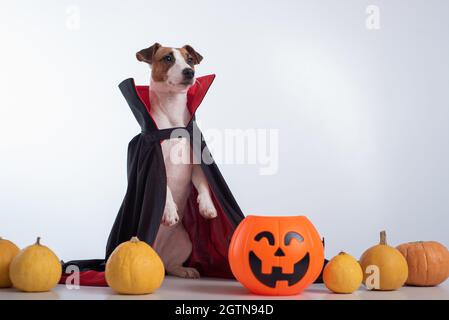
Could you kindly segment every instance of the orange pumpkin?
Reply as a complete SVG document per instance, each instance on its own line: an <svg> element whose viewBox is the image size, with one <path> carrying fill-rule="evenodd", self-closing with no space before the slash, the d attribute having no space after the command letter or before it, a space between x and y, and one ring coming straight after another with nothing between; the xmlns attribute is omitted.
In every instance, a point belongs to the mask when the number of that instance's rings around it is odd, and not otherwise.
<svg viewBox="0 0 449 320"><path fill-rule="evenodd" d="M396 248L403 254L403 255L407 261L408 267L408 277L406 281L406 285L421 286L435 286L445 281L449 276L449 251L445 246L435 241L419 241L402 244Z"/></svg>
<svg viewBox="0 0 449 320"><path fill-rule="evenodd" d="M239 225L235 231L229 247L229 260L232 271L237 280L253 293L264 295L292 295L297 294L314 282L321 273L324 261L324 251L323 244L317 231L310 221L304 216L278 217L257 216L247 216Z"/></svg>

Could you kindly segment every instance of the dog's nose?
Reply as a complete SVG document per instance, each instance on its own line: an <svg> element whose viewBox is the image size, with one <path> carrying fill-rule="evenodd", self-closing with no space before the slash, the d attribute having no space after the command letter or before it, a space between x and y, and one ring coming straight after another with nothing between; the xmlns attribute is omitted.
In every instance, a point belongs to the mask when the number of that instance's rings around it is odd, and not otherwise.
<svg viewBox="0 0 449 320"><path fill-rule="evenodd" d="M182 73L185 79L193 79L195 72L193 69L189 68L184 68L186 69L183 69Z"/></svg>

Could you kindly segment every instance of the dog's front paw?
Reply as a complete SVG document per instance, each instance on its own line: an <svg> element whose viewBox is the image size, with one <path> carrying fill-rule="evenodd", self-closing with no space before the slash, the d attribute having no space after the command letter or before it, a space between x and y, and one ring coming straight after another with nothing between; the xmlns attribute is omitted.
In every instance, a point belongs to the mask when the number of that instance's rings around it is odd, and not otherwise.
<svg viewBox="0 0 449 320"><path fill-rule="evenodd" d="M199 279L200 277L200 273L194 268L186 267L178 266L180 267L171 268L167 268L167 274L183 278L195 279Z"/></svg>
<svg viewBox="0 0 449 320"><path fill-rule="evenodd" d="M205 193L201 193L200 195L199 193L197 200L199 207L199 211L202 216L207 219L212 219L217 217L217 212L212 200L209 194Z"/></svg>
<svg viewBox="0 0 449 320"><path fill-rule="evenodd" d="M167 202L164 211L162 218L161 223L166 226L172 226L179 222L179 218L176 204L173 202Z"/></svg>

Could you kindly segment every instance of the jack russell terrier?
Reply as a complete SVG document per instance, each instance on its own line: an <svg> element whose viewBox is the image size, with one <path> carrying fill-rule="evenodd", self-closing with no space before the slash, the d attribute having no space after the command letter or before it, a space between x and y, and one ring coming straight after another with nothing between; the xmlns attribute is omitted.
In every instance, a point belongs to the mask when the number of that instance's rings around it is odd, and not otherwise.
<svg viewBox="0 0 449 320"><path fill-rule="evenodd" d="M208 182L198 162L186 161L181 162L172 158L172 150L180 151L184 155L191 155L190 144L186 138L164 140L161 145L167 174L167 193L165 207L160 227L153 246L161 258L168 274L185 278L199 278L201 274L194 268L187 268L182 265L190 256L192 249L192 245L189 237L181 222L190 191L191 181L198 192L197 201L200 213L204 218L211 219L217 217L217 212L212 200ZM179 48L165 47L156 43L151 46L136 53L137 60L150 64L151 70L150 91L151 115L159 129L163 129L175 127L186 127L191 119L187 106L187 91L195 82L195 66L204 58L189 45Z"/></svg>

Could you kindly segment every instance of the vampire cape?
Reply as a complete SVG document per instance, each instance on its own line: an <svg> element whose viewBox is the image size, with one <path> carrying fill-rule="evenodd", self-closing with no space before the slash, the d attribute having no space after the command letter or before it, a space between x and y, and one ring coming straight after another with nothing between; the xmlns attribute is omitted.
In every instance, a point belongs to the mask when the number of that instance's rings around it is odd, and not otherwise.
<svg viewBox="0 0 449 320"><path fill-rule="evenodd" d="M162 141L170 138L172 131L181 128L159 129L150 115L149 86L136 86L133 79L127 79L122 82L119 87L141 128L141 132L131 140L128 147L127 170L128 184L125 196L108 239L105 259L70 261L63 264L63 273L60 283L63 283L74 269L67 267L75 265L80 269L80 285L106 286L104 272L105 262L116 247L123 242L130 240L132 236L136 236L150 245L154 242L160 225L165 203L167 182L166 171L161 146ZM196 268L203 276L232 278L227 256L228 247L233 232L238 224L244 217L212 157L208 157L207 163L201 160L201 167L208 181L214 203L218 214L216 218L207 220L200 215L196 198L197 192L191 183L191 190L182 221L192 243L192 253L184 265ZM201 135L200 143L192 142L194 136L193 131L200 132L195 123L195 112L203 99L216 75L208 75L196 79L196 83L187 92L187 106L191 115L191 119L187 127L182 131L189 132L192 149L196 143L201 154L210 154Z"/></svg>

